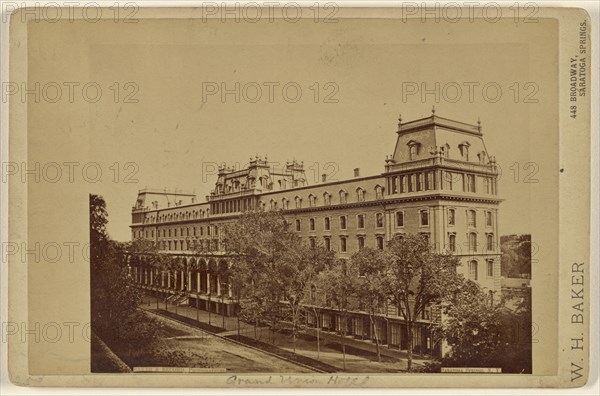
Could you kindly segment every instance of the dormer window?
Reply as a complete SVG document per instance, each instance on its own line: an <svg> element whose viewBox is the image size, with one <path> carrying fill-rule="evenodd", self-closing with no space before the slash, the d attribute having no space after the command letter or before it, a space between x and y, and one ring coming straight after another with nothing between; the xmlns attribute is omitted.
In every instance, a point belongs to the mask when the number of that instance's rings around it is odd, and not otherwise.
<svg viewBox="0 0 600 396"><path fill-rule="evenodd" d="M409 148L409 159L412 160L416 160L419 154L420 148L420 143L416 141L412 140L407 143L407 145Z"/></svg>
<svg viewBox="0 0 600 396"><path fill-rule="evenodd" d="M340 198L340 204L344 204L347 203L347 192L343 190L340 190L339 194Z"/></svg>
<svg viewBox="0 0 600 396"><path fill-rule="evenodd" d="M375 187L376 199L379 199L377 200L383 199L383 187L379 185L378 185Z"/></svg>
<svg viewBox="0 0 600 396"><path fill-rule="evenodd" d="M357 194L357 201L359 202L363 202L365 199L365 190L360 187L356 190Z"/></svg>
<svg viewBox="0 0 600 396"><path fill-rule="evenodd" d="M461 156L461 159L464 161L469 161L469 151L470 143L466 141L458 145Z"/></svg>

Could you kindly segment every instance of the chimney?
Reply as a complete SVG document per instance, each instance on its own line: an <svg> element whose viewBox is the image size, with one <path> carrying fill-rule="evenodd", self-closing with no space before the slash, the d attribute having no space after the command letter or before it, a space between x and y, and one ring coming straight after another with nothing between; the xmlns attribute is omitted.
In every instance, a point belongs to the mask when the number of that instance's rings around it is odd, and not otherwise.
<svg viewBox="0 0 600 396"><path fill-rule="evenodd" d="M327 180L327 174L322 174L322 182L326 182Z"/></svg>
<svg viewBox="0 0 600 396"><path fill-rule="evenodd" d="M354 177L359 177L360 175L360 168L355 168L354 171Z"/></svg>

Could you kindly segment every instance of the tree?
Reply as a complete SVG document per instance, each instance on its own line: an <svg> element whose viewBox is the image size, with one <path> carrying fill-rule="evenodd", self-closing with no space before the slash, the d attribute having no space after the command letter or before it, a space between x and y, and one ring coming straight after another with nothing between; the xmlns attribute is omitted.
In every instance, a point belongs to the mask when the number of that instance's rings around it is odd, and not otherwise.
<svg viewBox="0 0 600 396"><path fill-rule="evenodd" d="M376 316L385 309L388 297L385 287L386 263L386 257L382 250L370 248L367 247L360 250L353 255L351 259L355 268L358 268L360 274L364 275L356 284L357 288L355 292L363 308L368 313L376 344L378 362L381 360L380 342L377 327L378 317Z"/></svg>
<svg viewBox="0 0 600 396"><path fill-rule="evenodd" d="M134 317L141 301L141 294L132 281L127 267L124 263L124 246L110 239L106 231L106 226L108 222L108 214L105 201L100 195L90 195L89 200L90 224L90 294L92 328L98 333L110 337L128 332L123 326L130 322L130 318Z"/></svg>
<svg viewBox="0 0 600 396"><path fill-rule="evenodd" d="M285 298L286 286L290 281L289 276L302 272L294 269L293 257L298 255L292 252L300 242L298 237L290 231L287 223L281 212L277 211L246 211L235 221L225 226L223 232L223 240L225 251L231 256L232 264L231 278L232 284L239 289L235 292L239 296L240 310L240 315L254 322L256 335L256 328L259 322L264 322L268 324L271 331L275 330L282 320L281 302Z"/></svg>
<svg viewBox="0 0 600 396"><path fill-rule="evenodd" d="M493 302L477 284L471 281L465 281L453 297L445 307L445 313L447 317L442 326L442 335L446 340L451 348L450 352L442 358L441 365L456 367L498 367L507 373L531 373L531 318L530 301L527 295L519 297L520 301L515 310L507 309L505 299L499 302Z"/></svg>
<svg viewBox="0 0 600 396"><path fill-rule="evenodd" d="M343 369L346 370L346 354L345 341L347 324L348 324L349 311L358 307L356 291L358 290L359 270L355 262L351 260L341 259L333 261L333 265L321 272L318 277L318 281L319 289L327 295L326 300L331 301L332 305L339 311L342 319L340 326L341 338L341 343L343 358Z"/></svg>
<svg viewBox="0 0 600 396"><path fill-rule="evenodd" d="M385 275L382 280L383 288L398 307L399 314L403 316L406 324L408 339L408 371L412 371L413 336L415 323L423 312L431 306L440 304L451 295L462 282L462 276L457 274L456 268L459 264L458 258L450 254L433 252L427 238L419 235L407 235L403 237L397 237L390 241L381 257L385 270Z"/></svg>
<svg viewBox="0 0 600 396"><path fill-rule="evenodd" d="M288 248L280 269L280 273L283 278L283 282L281 283L284 300L289 308L285 319L291 323L292 327L293 347L296 352L296 340L297 336L302 329L302 324L301 322L303 305L308 302L307 297L310 292L310 288L316 280L318 273L332 264L334 256L333 251L328 251L319 245L312 248L303 244L298 240Z"/></svg>

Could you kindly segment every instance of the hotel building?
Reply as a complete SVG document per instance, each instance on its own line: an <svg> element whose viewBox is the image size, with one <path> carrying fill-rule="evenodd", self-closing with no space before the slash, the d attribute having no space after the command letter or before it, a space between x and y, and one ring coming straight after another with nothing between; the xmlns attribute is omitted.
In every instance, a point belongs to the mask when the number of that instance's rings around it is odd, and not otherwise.
<svg viewBox="0 0 600 396"><path fill-rule="evenodd" d="M403 123L399 120L396 144L392 155L386 158L383 173L364 177L356 168L352 179L329 182L324 175L319 184L308 185L302 163L292 161L279 168L273 166L265 159L253 158L244 170L220 167L214 189L204 202L198 202L195 194L146 189L140 191L132 211L131 238L152 240L178 263L175 271L160 273L148 267L144 256L137 255L127 258L136 282L155 293L214 312L234 315L236 310L231 288L221 275L228 264L228 257L220 249L223 225L236 219L242 211L258 209L281 210L295 232L310 243L318 243L335 252L339 258L348 258L363 246L382 248L396 235L419 234L426 236L437 251L449 251L459 257L461 264L459 271L485 288L491 299L498 299L501 291L498 209L497 168L494 157L489 156L484 142L480 123L474 125L439 117L433 111L432 116ZM365 313L355 312L348 323L343 324L335 309L324 307L319 308L319 324L324 330L339 331L345 325L348 333L358 338L372 339L374 330L378 332L380 341L392 348L406 349L406 332L396 307L390 306L374 329ZM440 314L430 310L424 313L416 330L414 344L417 350L431 351L432 347L428 326ZM307 314L307 323L314 326L315 318Z"/></svg>

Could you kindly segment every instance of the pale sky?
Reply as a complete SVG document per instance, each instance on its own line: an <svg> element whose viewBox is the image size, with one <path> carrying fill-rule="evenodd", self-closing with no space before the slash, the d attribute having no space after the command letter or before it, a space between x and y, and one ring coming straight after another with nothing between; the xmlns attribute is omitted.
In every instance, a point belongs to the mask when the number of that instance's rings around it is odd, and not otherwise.
<svg viewBox="0 0 600 396"><path fill-rule="evenodd" d="M283 162L294 158L305 163L309 182L315 183L328 162L338 166L337 179L349 178L357 166L365 176L383 172L385 156L393 153L399 112L406 121L430 115L433 104L437 115L475 124L481 118L485 143L489 154L495 156L503 172L498 184L501 198L499 225L502 234L531 232L531 217L539 196L556 191L557 149L556 24L541 20L537 24L485 23L402 23L393 19L371 20L350 19L332 25L305 21L294 23L225 24L218 21L168 20L142 21L136 24L116 24L64 23L50 31L32 25L32 33L42 45L30 49L32 59L44 60L29 70L39 81L96 81L103 89L103 96L95 105L76 99L75 103L41 104L31 109L41 117L30 123L31 156L51 161L53 151L67 153L58 160L95 161L103 168L102 182L89 185L89 192L105 196L110 216L108 231L116 240L129 240L130 212L139 190L145 187L194 190L201 200L213 187L215 176L203 173L203 169L223 162L245 164L251 155L268 155L269 160ZM203 87L208 83L224 84L229 88L250 83L264 87L258 103L236 102L230 94L223 103L218 95L209 96L203 104ZM450 83L462 86L462 97L455 103L429 95L422 101L419 93L402 100L405 83L425 84L430 89ZM280 88L290 82L302 87L302 96L297 103L286 103ZM481 87L489 83L498 84L504 92L497 103L486 102ZM137 163L136 183L124 183L122 178L135 168L123 169L127 162ZM127 81L140 89L134 96L139 103L123 103L124 97L133 90ZM337 103L321 103L335 86ZM536 183L524 183L525 176L537 167ZM272 104L268 102L268 83L276 83ZM117 162L121 170L116 183L111 165ZM476 84L472 104L466 83ZM522 103L531 92L538 103ZM320 103L313 102L317 82ZM115 82L119 83L117 104L114 99ZM518 176L510 168L515 162L520 170ZM487 94L496 96L492 87ZM536 165L524 168L529 161Z"/></svg>

